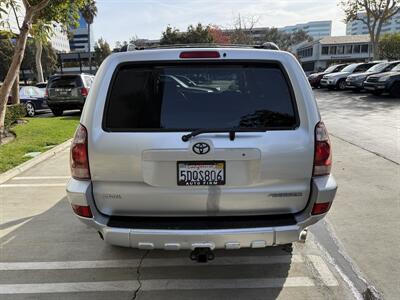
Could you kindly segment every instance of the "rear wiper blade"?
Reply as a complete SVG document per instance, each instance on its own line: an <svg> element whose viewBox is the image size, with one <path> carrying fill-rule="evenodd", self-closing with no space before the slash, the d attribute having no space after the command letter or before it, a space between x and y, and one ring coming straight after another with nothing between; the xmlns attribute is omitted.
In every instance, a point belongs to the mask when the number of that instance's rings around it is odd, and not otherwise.
<svg viewBox="0 0 400 300"><path fill-rule="evenodd" d="M236 133L237 131L241 131L240 129L236 128L228 128L224 129L199 129L195 130L188 134L182 136L182 141L186 142L190 140L191 138L204 133L221 133L228 132L230 140L232 141L235 139Z"/></svg>
<svg viewBox="0 0 400 300"><path fill-rule="evenodd" d="M190 133L182 136L182 141L186 142L190 140L191 138L204 133L229 133L229 137L231 141L235 140L236 134L238 132L265 132L272 128L266 128L268 127L262 128L250 128L236 127L232 127L230 128L214 128L208 129L202 128L204 129L198 129L194 130Z"/></svg>

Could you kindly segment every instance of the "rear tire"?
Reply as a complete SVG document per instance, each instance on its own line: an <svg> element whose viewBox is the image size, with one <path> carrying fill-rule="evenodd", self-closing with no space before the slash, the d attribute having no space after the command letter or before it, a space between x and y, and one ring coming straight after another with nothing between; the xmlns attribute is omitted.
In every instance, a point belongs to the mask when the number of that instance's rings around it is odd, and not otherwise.
<svg viewBox="0 0 400 300"><path fill-rule="evenodd" d="M51 108L51 110L54 116L61 116L63 114L64 110L61 108Z"/></svg>
<svg viewBox="0 0 400 300"><path fill-rule="evenodd" d="M390 90L390 95L396 98L400 98L400 82L395 82L397 83L394 83Z"/></svg>
<svg viewBox="0 0 400 300"><path fill-rule="evenodd" d="M346 83L344 79L341 79L337 84L337 89L340 90L345 90L346 88Z"/></svg>
<svg viewBox="0 0 400 300"><path fill-rule="evenodd" d="M26 103L26 115L29 117L34 117L36 112L35 113L35 108L33 104L31 102L27 102L29 103Z"/></svg>

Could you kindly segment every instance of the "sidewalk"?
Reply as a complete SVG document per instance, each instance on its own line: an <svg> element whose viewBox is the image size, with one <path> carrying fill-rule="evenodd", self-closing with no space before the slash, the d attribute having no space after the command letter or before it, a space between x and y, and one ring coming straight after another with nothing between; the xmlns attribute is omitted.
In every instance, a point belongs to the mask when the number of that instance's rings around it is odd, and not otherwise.
<svg viewBox="0 0 400 300"><path fill-rule="evenodd" d="M334 153L334 160L333 173L339 186L336 198L327 219L331 224L346 253L355 263L370 283L383 293L385 299L398 299L400 292L400 260L399 256L400 246L400 169L399 165L336 138L332 138Z"/></svg>

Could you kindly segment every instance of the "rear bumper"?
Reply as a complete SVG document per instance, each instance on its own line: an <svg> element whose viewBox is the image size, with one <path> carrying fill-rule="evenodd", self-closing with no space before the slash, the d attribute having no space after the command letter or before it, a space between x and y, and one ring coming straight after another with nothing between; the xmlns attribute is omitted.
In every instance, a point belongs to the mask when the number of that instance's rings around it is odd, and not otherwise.
<svg viewBox="0 0 400 300"><path fill-rule="evenodd" d="M84 99L80 99L64 100L52 100L48 99L47 102L48 106L51 108L73 109L75 109L79 108L80 109L84 107L85 101Z"/></svg>
<svg viewBox="0 0 400 300"><path fill-rule="evenodd" d="M291 243L299 240L300 233L306 228L322 219L326 214L316 215L311 215L312 206L316 203L321 203L332 202L336 194L337 186L333 176L326 176L313 179L311 193L309 202L304 210L294 216L296 224L263 227L258 226L253 228L195 229L184 230L178 229L150 229L113 227L109 226L110 217L103 215L97 210L92 197L91 186L90 181L78 181L74 179L70 180L67 187L67 192L68 198L71 204L86 206L90 206L94 218L86 218L78 217L81 221L97 230L103 236L105 241L114 245L144 249L160 249L171 250L192 249L202 247L208 247L212 249L221 249L260 248L268 246Z"/></svg>

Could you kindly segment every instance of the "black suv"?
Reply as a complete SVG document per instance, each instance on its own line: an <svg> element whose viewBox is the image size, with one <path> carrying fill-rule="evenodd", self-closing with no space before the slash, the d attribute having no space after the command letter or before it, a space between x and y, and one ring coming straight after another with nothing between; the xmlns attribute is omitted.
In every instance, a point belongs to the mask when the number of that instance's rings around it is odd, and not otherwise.
<svg viewBox="0 0 400 300"><path fill-rule="evenodd" d="M382 73L374 75L368 77L364 83L364 88L369 91L376 95L380 95L384 92L388 92L392 97L400 98L400 64L399 64L389 72Z"/></svg>
<svg viewBox="0 0 400 300"><path fill-rule="evenodd" d="M63 74L59 75L54 75L49 79L46 92L47 98L47 104L55 116L61 116L65 110L74 109L78 109L82 110L94 78L94 76L90 74Z"/></svg>

